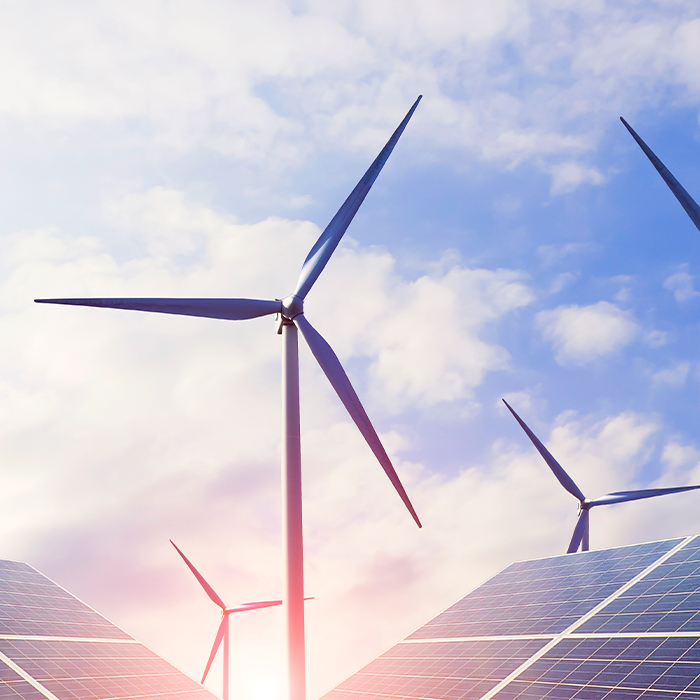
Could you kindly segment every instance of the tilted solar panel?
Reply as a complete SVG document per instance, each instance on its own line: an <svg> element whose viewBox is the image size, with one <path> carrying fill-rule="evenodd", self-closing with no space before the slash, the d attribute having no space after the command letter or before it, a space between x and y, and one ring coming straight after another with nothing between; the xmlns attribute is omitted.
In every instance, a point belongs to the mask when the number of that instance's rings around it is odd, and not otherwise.
<svg viewBox="0 0 700 700"><path fill-rule="evenodd" d="M544 698L551 700L700 700L700 536L516 563L503 570L328 693L321 700L537 700Z"/></svg>
<svg viewBox="0 0 700 700"><path fill-rule="evenodd" d="M24 563L0 561L0 700L188 700L215 700L215 696L36 570Z"/></svg>

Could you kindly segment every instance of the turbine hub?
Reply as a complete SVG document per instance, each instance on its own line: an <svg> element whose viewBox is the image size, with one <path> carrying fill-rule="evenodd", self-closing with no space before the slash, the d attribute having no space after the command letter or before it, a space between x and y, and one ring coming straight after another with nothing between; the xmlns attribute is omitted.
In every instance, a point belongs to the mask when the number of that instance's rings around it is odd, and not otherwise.
<svg viewBox="0 0 700 700"><path fill-rule="evenodd" d="M584 510L589 510L591 506L591 502L587 499L583 499L585 500L579 501L579 514Z"/></svg>
<svg viewBox="0 0 700 700"><path fill-rule="evenodd" d="M290 320L303 313L303 299L295 295L291 295L282 300L282 315L286 318Z"/></svg>

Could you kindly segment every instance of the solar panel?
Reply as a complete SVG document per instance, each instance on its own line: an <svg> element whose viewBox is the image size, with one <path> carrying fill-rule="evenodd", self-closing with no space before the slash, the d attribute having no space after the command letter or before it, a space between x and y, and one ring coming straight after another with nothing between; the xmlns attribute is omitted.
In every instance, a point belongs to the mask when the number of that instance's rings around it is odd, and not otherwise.
<svg viewBox="0 0 700 700"><path fill-rule="evenodd" d="M0 561L0 700L195 700L215 700L215 696L56 584L28 565L20 562Z"/></svg>
<svg viewBox="0 0 700 700"><path fill-rule="evenodd" d="M700 536L597 551L592 551L512 564L322 697L322 700L535 700L639 700L700 700Z"/></svg>

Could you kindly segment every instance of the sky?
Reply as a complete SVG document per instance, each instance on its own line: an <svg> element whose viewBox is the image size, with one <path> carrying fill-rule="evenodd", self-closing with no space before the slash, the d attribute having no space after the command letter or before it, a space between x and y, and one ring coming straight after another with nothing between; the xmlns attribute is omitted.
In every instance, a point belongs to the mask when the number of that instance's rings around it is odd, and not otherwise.
<svg viewBox="0 0 700 700"><path fill-rule="evenodd" d="M37 297L124 296L284 297L292 291L308 250L420 93L424 99L331 261L306 300L306 315L337 352L383 441L425 527L418 530L305 346L300 349L306 587L308 698L317 697L512 561L564 553L576 522L577 502L563 490L500 401L506 398L590 498L616 490L700 483L700 361L700 235L618 119L623 115L695 198L700 198L700 11L692 0L492 0L385 0L102 3L3 2L0 18L0 557L29 562L187 673L200 677L220 618L167 539L177 543L229 605L282 594L280 451L280 340L272 317L234 322L33 304ZM692 493L593 510L590 546L599 548L700 533L700 496ZM236 615L232 620L232 691L254 700L281 698L283 620L278 608ZM206 682L220 693L220 664Z"/></svg>

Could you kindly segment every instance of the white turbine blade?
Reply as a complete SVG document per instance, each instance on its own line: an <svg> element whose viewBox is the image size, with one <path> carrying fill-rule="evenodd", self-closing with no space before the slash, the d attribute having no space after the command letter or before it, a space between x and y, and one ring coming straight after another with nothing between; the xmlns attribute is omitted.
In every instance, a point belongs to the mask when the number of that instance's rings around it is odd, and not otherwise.
<svg viewBox="0 0 700 700"><path fill-rule="evenodd" d="M675 493L693 490L700 489L700 485L677 487L650 489L628 491L616 492L611 493L596 499L590 503L591 507L599 505L606 505L643 499Z"/></svg>
<svg viewBox="0 0 700 700"><path fill-rule="evenodd" d="M71 299L36 299L35 303L41 303L100 307L202 317L229 320L245 320L281 312L282 306L280 301L247 299L189 299L167 298L75 298Z"/></svg>
<svg viewBox="0 0 700 700"><path fill-rule="evenodd" d="M588 522L589 514L587 509L582 509L575 527L573 534L567 553L575 553L578 549L581 543L585 533L587 524Z"/></svg>
<svg viewBox="0 0 700 700"><path fill-rule="evenodd" d="M309 253L303 265L294 295L303 300L326 265L387 160L399 139L418 104L422 96L419 96L401 123L370 167L328 225Z"/></svg>
<svg viewBox="0 0 700 700"><path fill-rule="evenodd" d="M233 608L227 610L228 613L242 612L244 611L260 609L282 605L284 601L280 600L272 600L268 601L263 601L243 603ZM304 600L311 600L315 597L305 597Z"/></svg>
<svg viewBox="0 0 700 700"><path fill-rule="evenodd" d="M563 487L580 501L585 500L585 497L573 480L565 471L557 461L506 401L502 399L504 403L523 429L552 471L557 479Z"/></svg>
<svg viewBox="0 0 700 700"><path fill-rule="evenodd" d="M233 613L260 609L282 605L283 601L281 600L271 600L269 601L263 601L243 603L226 611Z"/></svg>
<svg viewBox="0 0 700 700"><path fill-rule="evenodd" d="M422 527L417 515L396 473L386 452L336 355L330 346L306 319L305 315L301 314L295 317L294 321L299 327L313 354L355 423L414 519L418 526Z"/></svg>
<svg viewBox="0 0 700 700"><path fill-rule="evenodd" d="M211 600L223 610L227 609L223 601L214 590L184 554L175 544L171 539L171 543L180 555L188 567L192 572Z"/></svg>
<svg viewBox="0 0 700 700"><path fill-rule="evenodd" d="M205 668L201 682L203 684L207 676L217 652L224 635L227 622L226 614L222 618L215 640L215 641Z"/></svg>
<svg viewBox="0 0 700 700"><path fill-rule="evenodd" d="M621 121L644 152L655 168L659 173L690 218L698 230L700 230L700 207L673 175L626 121L620 116Z"/></svg>

